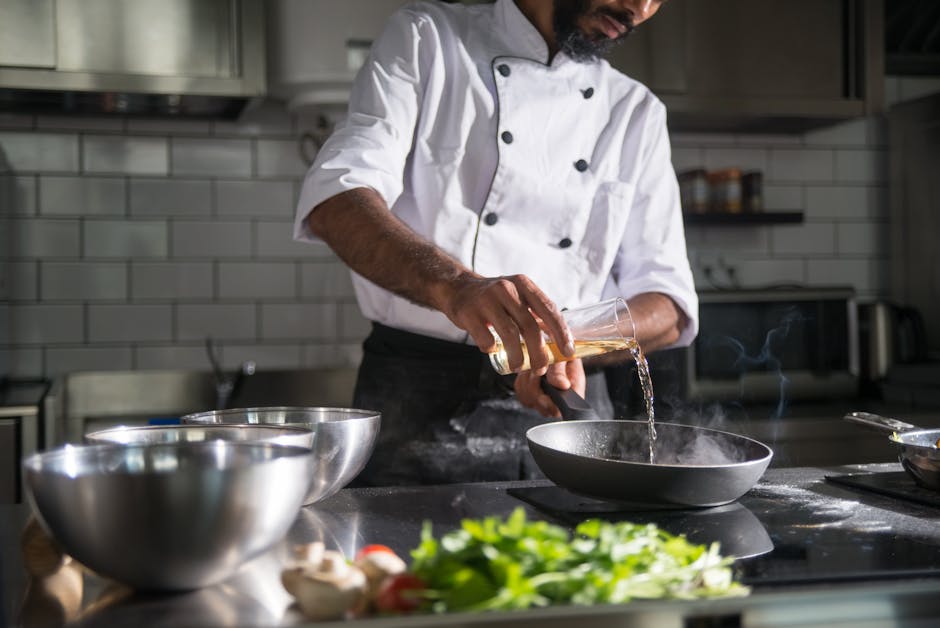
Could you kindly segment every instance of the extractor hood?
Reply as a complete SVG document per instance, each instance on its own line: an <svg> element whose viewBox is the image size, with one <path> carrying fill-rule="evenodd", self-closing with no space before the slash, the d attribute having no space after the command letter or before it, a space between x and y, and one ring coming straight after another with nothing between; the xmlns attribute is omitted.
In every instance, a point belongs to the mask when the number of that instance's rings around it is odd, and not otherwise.
<svg viewBox="0 0 940 628"><path fill-rule="evenodd" d="M285 101L288 110L296 112L306 108L346 103L355 74L369 53L373 41L380 33L388 17L408 0L267 0L265 6L267 12L269 97Z"/></svg>
<svg viewBox="0 0 940 628"><path fill-rule="evenodd" d="M262 0L49 0L0 0L0 111L30 112L219 116L236 117L248 101L265 95L264 13Z"/></svg>

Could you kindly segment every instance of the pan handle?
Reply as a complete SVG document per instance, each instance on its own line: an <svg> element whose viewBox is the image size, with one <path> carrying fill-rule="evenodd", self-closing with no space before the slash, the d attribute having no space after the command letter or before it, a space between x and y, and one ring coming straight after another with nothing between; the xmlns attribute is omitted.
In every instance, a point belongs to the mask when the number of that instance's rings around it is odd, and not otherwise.
<svg viewBox="0 0 940 628"><path fill-rule="evenodd" d="M547 393L558 408L564 420L588 420L600 418L590 404L573 389L563 390L549 384L544 375L541 379L541 388Z"/></svg>
<svg viewBox="0 0 940 628"><path fill-rule="evenodd" d="M901 433L912 430L917 429L917 426L895 419L881 416L876 414L865 412L849 412L843 418L848 421L874 429L881 432L890 434L895 433Z"/></svg>

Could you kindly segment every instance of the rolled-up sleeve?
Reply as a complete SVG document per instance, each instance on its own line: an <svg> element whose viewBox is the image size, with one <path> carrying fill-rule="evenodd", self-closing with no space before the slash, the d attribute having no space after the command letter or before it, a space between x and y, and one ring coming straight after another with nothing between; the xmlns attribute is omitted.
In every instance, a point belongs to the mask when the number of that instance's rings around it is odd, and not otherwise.
<svg viewBox="0 0 940 628"><path fill-rule="evenodd" d="M362 187L375 189L390 207L402 192L405 163L411 149L421 96L421 70L423 59L434 53L426 48L433 38L429 36L427 20L406 8L394 14L375 43L368 59L358 73L352 88L347 116L321 148L306 175L299 196L292 237L297 240L316 240L307 226L307 218L312 210L322 202L345 191Z"/></svg>
<svg viewBox="0 0 940 628"><path fill-rule="evenodd" d="M694 339L698 330L698 300L688 260L678 185L671 161L671 153L664 106L656 100L650 108L644 135L645 139L633 203L620 246L615 258L611 274L616 293L627 298L646 292L659 292L669 295L687 316L688 322L674 346L688 346Z"/></svg>

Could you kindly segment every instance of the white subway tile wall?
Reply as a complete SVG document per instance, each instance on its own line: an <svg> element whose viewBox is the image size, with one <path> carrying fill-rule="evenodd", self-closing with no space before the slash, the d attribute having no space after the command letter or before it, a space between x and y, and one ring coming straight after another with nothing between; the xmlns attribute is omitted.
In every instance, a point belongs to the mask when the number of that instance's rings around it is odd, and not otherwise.
<svg viewBox="0 0 940 628"><path fill-rule="evenodd" d="M15 347L35 345L80 344L88 341L85 329L85 306L81 304L56 305L50 304L19 304L11 301L10 314L11 343Z"/></svg>
<svg viewBox="0 0 940 628"><path fill-rule="evenodd" d="M99 346L59 347L53 346L46 349L47 374L51 376L62 375L77 371L98 370L102 371L119 370L131 370L133 363L133 352L130 346Z"/></svg>
<svg viewBox="0 0 940 628"><path fill-rule="evenodd" d="M79 220L39 219L14 219L9 222L10 234L10 256L12 260L27 259L75 258L79 256L81 237L81 225Z"/></svg>
<svg viewBox="0 0 940 628"><path fill-rule="evenodd" d="M245 139L217 139L171 138L172 173L175 175L233 177L250 177L252 173L253 150L252 141Z"/></svg>
<svg viewBox="0 0 940 628"><path fill-rule="evenodd" d="M38 195L38 176L24 176L4 175L7 179L9 204L4 209L8 216L32 216L37 213Z"/></svg>
<svg viewBox="0 0 940 628"><path fill-rule="evenodd" d="M232 369L247 361L253 361L257 368L298 368L302 366L302 347L294 343L274 344L233 344L227 345L223 365L226 369Z"/></svg>
<svg viewBox="0 0 940 628"><path fill-rule="evenodd" d="M247 219L241 222L205 221L175 221L170 223L173 258L251 258L252 223Z"/></svg>
<svg viewBox="0 0 940 628"><path fill-rule="evenodd" d="M261 306L251 303L208 303L204 304L181 304L176 306L175 330L176 338L186 341L195 341L211 338L215 341L226 341L233 340L244 341L258 338L257 309Z"/></svg>
<svg viewBox="0 0 940 628"><path fill-rule="evenodd" d="M886 121L878 116L843 123L799 135L674 134L672 138L675 169L734 167L763 171L764 210L804 212L803 223L751 226L691 225L685 231L696 284L699 289L754 288L784 285L821 286L846 285L854 288L860 301L884 297L887 291L888 244L885 235L888 229L888 159Z"/></svg>
<svg viewBox="0 0 940 628"><path fill-rule="evenodd" d="M124 179L113 177L49 176L40 178L39 197L39 214L43 216L91 216L126 215L126 183Z"/></svg>
<svg viewBox="0 0 940 628"><path fill-rule="evenodd" d="M167 224L159 221L125 220L104 220L84 219L83 224L82 253L83 258L165 258L167 254Z"/></svg>
<svg viewBox="0 0 940 628"><path fill-rule="evenodd" d="M172 306L167 304L140 305L136 304L91 304L87 306L89 343L101 342L168 341L172 340Z"/></svg>
<svg viewBox="0 0 940 628"><path fill-rule="evenodd" d="M40 262L36 261L9 262L7 269L8 291L7 298L13 301L35 301L39 300L38 282Z"/></svg>
<svg viewBox="0 0 940 628"><path fill-rule="evenodd" d="M294 203L306 167L298 145L307 120L291 118L278 104L266 103L245 113L240 121L134 119L0 114L0 168L8 181L0 218L8 218L9 241L4 304L0 305L0 358L0 373L23 377L84 370L210 368L204 343L211 336L227 369L251 359L265 369L357 365L368 324L358 310L348 271L324 244L299 244L291 240ZM884 121L878 117L852 121L801 135L706 133L672 135L675 169L736 167L763 172L764 208L773 211L803 211L806 219L801 224L734 227L692 225L686 232L696 283L700 288L844 284L854 286L862 300L885 295L887 248L887 141Z"/></svg>
<svg viewBox="0 0 940 628"><path fill-rule="evenodd" d="M261 329L262 337L267 340L288 340L294 338L301 338L330 342L334 341L337 328L337 308L330 304L302 303L270 303L261 306ZM355 334L349 337L359 336Z"/></svg>
<svg viewBox="0 0 940 628"><path fill-rule="evenodd" d="M129 185L129 199L130 215L137 217L165 217L174 216L200 218L211 216L213 207L212 183L208 180L156 179L131 178Z"/></svg>
<svg viewBox="0 0 940 628"><path fill-rule="evenodd" d="M2 131L0 135L0 146L4 152L3 160L9 169L16 173L43 172L51 173L60 172L79 172L79 135L74 133L14 132Z"/></svg>
<svg viewBox="0 0 940 628"><path fill-rule="evenodd" d="M159 300L171 302L176 301L211 301L215 295L213 263L209 262L144 262L132 261L130 272L130 287L132 299L136 301Z"/></svg>
<svg viewBox="0 0 940 628"><path fill-rule="evenodd" d="M59 301L125 301L128 295L128 276L126 264L110 262L103 263L92 262L41 262L40 283L41 291L38 297L46 302Z"/></svg>
<svg viewBox="0 0 940 628"><path fill-rule="evenodd" d="M218 215L291 219L293 214L293 184L292 180L276 181L252 180L219 180L216 184L217 203L216 207Z"/></svg>
<svg viewBox="0 0 940 628"><path fill-rule="evenodd" d="M272 262L252 261L250 262L220 262L218 266L218 297L225 300L233 299L265 301L271 299L293 299L297 295L296 265L292 262Z"/></svg>
<svg viewBox="0 0 940 628"><path fill-rule="evenodd" d="M161 138L122 136L90 136L82 136L83 172L166 175L168 171L168 156L167 139Z"/></svg>

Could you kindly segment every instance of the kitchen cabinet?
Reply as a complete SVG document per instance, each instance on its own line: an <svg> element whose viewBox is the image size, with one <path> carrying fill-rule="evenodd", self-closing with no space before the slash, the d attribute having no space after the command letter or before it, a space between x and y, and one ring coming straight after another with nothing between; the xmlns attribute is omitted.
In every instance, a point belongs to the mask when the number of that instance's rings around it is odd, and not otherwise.
<svg viewBox="0 0 940 628"><path fill-rule="evenodd" d="M31 91L35 104L69 100L62 94L79 94L90 100L90 94L139 94L172 98L178 108L183 98L236 97L244 99L262 96L266 90L262 0L162 0L158 2L128 2L124 0L1 0L0 5L0 90L6 102L24 102ZM113 98L116 108L133 106L134 100Z"/></svg>
<svg viewBox="0 0 940 628"><path fill-rule="evenodd" d="M894 106L889 114L890 190L890 282L891 297L896 303L916 307L923 317L928 348L932 358L940 354L940 301L936 298L940 291L940 251L937 246L937 236L940 232L940 181L937 176L940 166L940 93ZM938 365L935 361L932 366L935 373ZM931 380L929 370L925 379Z"/></svg>
<svg viewBox="0 0 940 628"><path fill-rule="evenodd" d="M51 68L55 66L54 0L4 0L0 5L0 66Z"/></svg>
<svg viewBox="0 0 940 628"><path fill-rule="evenodd" d="M845 119L878 113L883 108L883 2L879 0L806 0L796 3L785 0L710 0L706 2L667 3L653 19L642 25L609 59L614 66L648 85L667 105L672 130L739 130L800 131Z"/></svg>

